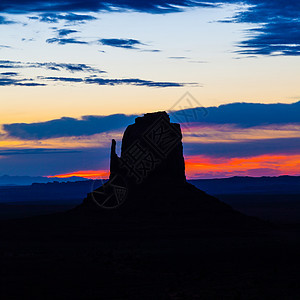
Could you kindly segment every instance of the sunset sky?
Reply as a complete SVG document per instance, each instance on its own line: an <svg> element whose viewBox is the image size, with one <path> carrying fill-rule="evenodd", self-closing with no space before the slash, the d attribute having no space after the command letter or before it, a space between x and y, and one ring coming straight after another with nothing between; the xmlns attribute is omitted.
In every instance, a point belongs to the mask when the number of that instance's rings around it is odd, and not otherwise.
<svg viewBox="0 0 300 300"><path fill-rule="evenodd" d="M75 175L90 178L106 178L108 174L110 145L112 137L117 140L118 152L124 129L143 113L165 110L170 113L172 122L181 122L187 178L207 178L237 176L259 176L300 175L300 2L296 0L195 1L185 0L112 0L108 1L90 0L0 0L0 93L1 97L0 124L0 175L60 176L65 177Z"/></svg>

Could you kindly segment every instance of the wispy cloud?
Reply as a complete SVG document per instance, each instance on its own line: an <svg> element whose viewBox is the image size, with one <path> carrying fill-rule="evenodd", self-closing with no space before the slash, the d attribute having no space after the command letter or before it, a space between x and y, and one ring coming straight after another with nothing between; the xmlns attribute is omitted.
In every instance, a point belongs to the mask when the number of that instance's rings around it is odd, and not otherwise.
<svg viewBox="0 0 300 300"><path fill-rule="evenodd" d="M16 76L20 73L14 72L1 72L0 75L5 76Z"/></svg>
<svg viewBox="0 0 300 300"><path fill-rule="evenodd" d="M145 1L137 0L125 0L121 1L117 0L92 0L86 1L70 0L63 2L59 0L47 0L43 1L39 0L1 0L0 11L7 12L26 13L33 12L52 13L79 12L84 12L91 11L89 12L110 11L133 11L144 12L154 14L171 13L183 11L185 8L194 7L214 7L217 5L212 1L178 0L149 0Z"/></svg>
<svg viewBox="0 0 300 300"><path fill-rule="evenodd" d="M5 45L0 45L0 49L10 49L13 47Z"/></svg>
<svg viewBox="0 0 300 300"><path fill-rule="evenodd" d="M31 78L21 78L17 72L1 72L0 75L0 87L3 86L25 86L30 87L41 86L45 86L46 84L38 82Z"/></svg>
<svg viewBox="0 0 300 300"><path fill-rule="evenodd" d="M60 45L73 44L88 44L88 42L76 39L77 38L50 38L45 41L50 44L54 44L55 43Z"/></svg>
<svg viewBox="0 0 300 300"><path fill-rule="evenodd" d="M79 150L61 149L50 149L44 148L40 149L38 148L34 148L32 149L13 149L15 150L10 149L4 150L0 150L0 156L22 155L43 154L51 154L56 153L54 154L63 153L70 153L79 152Z"/></svg>
<svg viewBox="0 0 300 300"><path fill-rule="evenodd" d="M92 21L98 19L95 17L90 15L84 14L79 14L71 13L63 14L49 13L45 13L38 16L30 17L28 18L32 19L36 19L42 22L51 23L57 23L60 21L66 21L66 22L75 24L76 23L84 23L88 21Z"/></svg>
<svg viewBox="0 0 300 300"><path fill-rule="evenodd" d="M264 0L258 2L254 0L248 0L244 3L251 5L247 9L238 13L230 20L224 20L228 22L246 23L249 24L256 25L256 28L248 29L246 39L243 41L238 43L237 45L239 49L236 52L240 54L250 56L275 55L296 56L300 55L300 4L298 0L292 0L288 1L280 0Z"/></svg>
<svg viewBox="0 0 300 300"><path fill-rule="evenodd" d="M73 33L77 33L78 32L77 30L69 29L61 29L57 30L57 32L59 36L60 37L64 37L69 35Z"/></svg>
<svg viewBox="0 0 300 300"><path fill-rule="evenodd" d="M187 83L169 82L165 82L146 80L136 78L132 78L114 79L94 77L95 76L83 78L65 77L44 77L40 76L39 79L60 82L70 82L90 84L94 84L103 86L106 85L111 86L124 85L143 86L160 88L167 87L182 87L188 85L197 85L197 83Z"/></svg>
<svg viewBox="0 0 300 300"><path fill-rule="evenodd" d="M47 63L36 63L4 60L0 61L0 69L10 69L35 68L39 68L46 69L52 71L62 71L62 70L74 73L78 72L93 73L93 75L86 77L69 77L47 76L37 76L36 78L40 83L33 83L33 79L24 79L21 81L18 79L13 79L2 76L0 85L4 86L5 85L26 85L31 86L46 85L46 82L51 82L49 81L58 82L78 83L114 86L119 85L124 85L143 86L160 88L167 87L182 87L188 85L198 85L195 83L183 83L163 81L157 81L147 80L136 78L121 78L123 79L107 78L97 77L95 74L107 73L104 71L86 64L78 64L56 63L51 62Z"/></svg>
<svg viewBox="0 0 300 300"><path fill-rule="evenodd" d="M16 61L4 60L0 60L0 69L14 69L23 68L41 68L50 70L55 71L61 71L63 70L68 71L72 73L78 72L99 73L107 73L104 71L86 64L61 63L47 62L43 63L37 62L24 62Z"/></svg>
<svg viewBox="0 0 300 300"><path fill-rule="evenodd" d="M1 0L0 7L0 12L24 14L33 13L40 13L40 15L29 18L40 20L41 22L56 23L63 21L70 23L80 23L94 20L96 18L90 14L102 11L134 11L155 14L160 14L181 12L189 8L201 7L208 8L219 7L224 4L236 4L242 6L241 11L236 14L233 18L220 21L225 22L245 23L251 25L251 29L247 30L245 39L237 44L238 49L236 53L246 56L278 55L293 56L298 56L300 53L300 38L299 33L300 24L299 20L300 16L300 4L298 0L264 0L260 1L254 0L222 0L218 1L212 0L203 1L185 0L149 0L145 1L135 0L126 0L122 1L114 0L93 0L85 1L71 0L64 2L57 0L47 0L43 1L39 0ZM139 45L137 44L132 45L124 43L119 45L110 43L110 46L127 48L128 50ZM13 22L0 15L0 24L12 24ZM80 43L80 41L74 40L68 41L54 41L62 44L71 43ZM253 29L253 25L257 25L257 29Z"/></svg>
<svg viewBox="0 0 300 300"><path fill-rule="evenodd" d="M33 79L20 79L0 77L0 86L25 86L29 87L40 86L44 86L47 84L35 82L34 81Z"/></svg>
<svg viewBox="0 0 300 300"><path fill-rule="evenodd" d="M171 59L180 60L188 59L188 57L182 56L171 56L167 58Z"/></svg>
<svg viewBox="0 0 300 300"><path fill-rule="evenodd" d="M266 24L261 27L249 30L252 36L248 39L239 43L238 46L239 48L236 52L240 54L253 55L257 55L298 56L300 55L300 21L291 20L287 21L281 21L279 22Z"/></svg>
<svg viewBox="0 0 300 300"><path fill-rule="evenodd" d="M162 51L158 49L157 49L140 49L140 52L148 52L157 53Z"/></svg>
<svg viewBox="0 0 300 300"><path fill-rule="evenodd" d="M135 39L124 39L116 38L113 38L109 39L100 39L99 42L101 44L107 46L115 47L120 48L133 49L137 49L137 46L144 45L144 44L139 41Z"/></svg>
<svg viewBox="0 0 300 300"><path fill-rule="evenodd" d="M5 17L0 15L0 25L6 25L15 24L16 22L10 20Z"/></svg>

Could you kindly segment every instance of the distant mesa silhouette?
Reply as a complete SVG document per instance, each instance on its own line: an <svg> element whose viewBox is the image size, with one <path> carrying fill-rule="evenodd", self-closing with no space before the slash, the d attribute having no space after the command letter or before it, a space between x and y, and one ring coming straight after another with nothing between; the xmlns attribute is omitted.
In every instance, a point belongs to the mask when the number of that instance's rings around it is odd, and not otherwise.
<svg viewBox="0 0 300 300"><path fill-rule="evenodd" d="M116 153L116 141L112 139L110 167L110 176L107 182L87 195L83 202L76 210L91 212L99 214L99 218L120 218L146 220L150 219L160 222L176 223L187 222L206 224L244 224L252 225L261 223L257 219L246 216L234 210L230 206L207 194L186 181L181 129L179 124L171 123L167 112L146 113L143 117L136 118L134 124L128 126L123 135L120 158Z"/></svg>

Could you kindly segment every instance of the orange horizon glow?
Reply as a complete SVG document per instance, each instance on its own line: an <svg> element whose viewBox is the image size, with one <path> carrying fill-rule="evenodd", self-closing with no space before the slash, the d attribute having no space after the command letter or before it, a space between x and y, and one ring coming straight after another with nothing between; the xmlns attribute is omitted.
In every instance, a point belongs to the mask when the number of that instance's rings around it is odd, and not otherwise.
<svg viewBox="0 0 300 300"><path fill-rule="evenodd" d="M262 155L250 157L234 158L220 158L202 155L186 156L185 159L185 168L187 179L208 178L216 178L238 176L251 176L255 177L260 176L273 176L288 175L295 176L300 175L300 155L289 155L283 154L271 155L265 154L267 155ZM75 176L91 179L107 179L109 176L109 170L82 170L70 173L47 176L50 178L56 177L61 178L67 178Z"/></svg>
<svg viewBox="0 0 300 300"><path fill-rule="evenodd" d="M186 175L190 179L202 177L220 177L243 176L254 176L252 177L262 176L300 175L300 155L289 155L281 154L273 155L265 154L265 155L237 158L218 158L201 155L189 156L185 158Z"/></svg>
<svg viewBox="0 0 300 300"><path fill-rule="evenodd" d="M71 173L61 174L50 176L46 176L49 178L55 178L53 177L62 178L69 178L75 176L84 178L89 179L107 179L109 176L109 170L84 170L82 171L76 171Z"/></svg>

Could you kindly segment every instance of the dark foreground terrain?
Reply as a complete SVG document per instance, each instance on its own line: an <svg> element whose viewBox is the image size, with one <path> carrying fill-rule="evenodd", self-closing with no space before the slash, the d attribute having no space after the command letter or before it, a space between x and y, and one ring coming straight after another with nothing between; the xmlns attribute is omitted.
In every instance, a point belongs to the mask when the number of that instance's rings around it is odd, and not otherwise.
<svg viewBox="0 0 300 300"><path fill-rule="evenodd" d="M273 221L265 223L261 226L242 228L238 226L230 226L222 221L218 222L213 226L200 223L185 225L181 222L169 222L169 216L161 216L152 222L138 217L134 220L124 219L103 220L98 210L91 212L66 211L80 203L79 199L73 202L64 201L34 202L16 202L7 206L1 213L5 218L43 213L47 215L0 221L0 270L1 274L0 299L189 299L299 299L300 295L299 283L300 251L299 195L239 194L229 194L217 195L220 199L246 214Z"/></svg>
<svg viewBox="0 0 300 300"><path fill-rule="evenodd" d="M300 294L299 281L300 254L299 226L276 226L268 224L254 228L235 228L221 223L214 226L205 226L181 225L185 222L168 224L168 218L161 221L126 220L114 219L108 224L99 218L98 212L79 213L75 211L70 212L24 219L1 221L0 245L1 299L189 299L299 299Z"/></svg>
<svg viewBox="0 0 300 300"><path fill-rule="evenodd" d="M258 217L262 219L277 223L290 224L300 223L300 176L281 176L277 177L262 177L258 178L248 177L237 177L218 179L206 179L194 180L188 181L200 189L230 205L235 209L242 212L247 215ZM80 204L85 196L94 189L102 185L106 181L98 180L95 181L89 180L87 181L82 181L61 183L57 182L51 183L37 183L27 186L0 186L0 219L13 219L54 213L66 211Z"/></svg>

